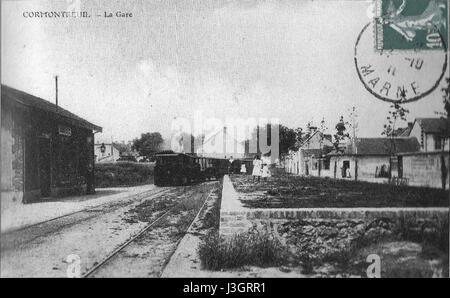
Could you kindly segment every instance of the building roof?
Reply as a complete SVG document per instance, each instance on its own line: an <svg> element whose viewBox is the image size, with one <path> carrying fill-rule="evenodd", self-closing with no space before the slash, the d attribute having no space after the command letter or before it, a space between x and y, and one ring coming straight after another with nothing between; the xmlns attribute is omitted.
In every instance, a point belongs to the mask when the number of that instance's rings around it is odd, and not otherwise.
<svg viewBox="0 0 450 298"><path fill-rule="evenodd" d="M81 127L100 132L102 131L102 127L96 125L91 123L84 119L48 101L43 99L24 92L2 84L1 87L1 94L2 100L7 100L18 103L25 106L38 109L42 111L49 112L54 114L65 119L70 123L75 126Z"/></svg>
<svg viewBox="0 0 450 298"><path fill-rule="evenodd" d="M332 135L330 134L325 134L321 131L319 130L315 130L313 133L306 138L304 139L300 142L295 145L299 147L300 148L302 147L311 141L313 137L314 137L319 134L319 137L323 137L323 142L325 143L328 141L331 146L332 144Z"/></svg>
<svg viewBox="0 0 450 298"><path fill-rule="evenodd" d="M348 143L343 153L332 152L330 155L388 155L395 154L403 152L415 152L420 150L420 144L416 138L388 138L358 138L356 142L356 150L353 146L353 142Z"/></svg>
<svg viewBox="0 0 450 298"><path fill-rule="evenodd" d="M422 129L425 133L432 133L441 134L446 136L450 136L450 131L449 122L447 119L443 118L416 118L415 122L418 122Z"/></svg>
<svg viewBox="0 0 450 298"><path fill-rule="evenodd" d="M397 137L409 137L410 135L410 133L413 127L413 123L409 122L407 127L399 128L395 130L392 134L392 136ZM391 136L390 134L389 136Z"/></svg>

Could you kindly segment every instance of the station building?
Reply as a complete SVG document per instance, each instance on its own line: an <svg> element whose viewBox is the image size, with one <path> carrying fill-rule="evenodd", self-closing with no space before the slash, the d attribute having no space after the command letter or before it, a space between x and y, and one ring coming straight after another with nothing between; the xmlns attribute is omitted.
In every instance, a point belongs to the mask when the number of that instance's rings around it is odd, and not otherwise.
<svg viewBox="0 0 450 298"><path fill-rule="evenodd" d="M102 128L89 122L70 112L46 100L2 84L1 89L1 209L7 208L12 204L28 203L44 200L51 197L91 193L95 192L94 169L94 133L101 132Z"/></svg>

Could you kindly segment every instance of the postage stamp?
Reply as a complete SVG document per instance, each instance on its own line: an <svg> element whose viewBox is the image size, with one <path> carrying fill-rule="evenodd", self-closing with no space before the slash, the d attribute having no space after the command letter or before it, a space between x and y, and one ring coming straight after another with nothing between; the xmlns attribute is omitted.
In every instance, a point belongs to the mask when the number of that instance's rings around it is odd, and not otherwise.
<svg viewBox="0 0 450 298"><path fill-rule="evenodd" d="M375 46L378 51L385 49L402 50L414 50L418 49L429 50L434 50L448 47L448 0L423 0L419 1L413 0L376 0L375 5Z"/></svg>
<svg viewBox="0 0 450 298"><path fill-rule="evenodd" d="M379 51L374 51L373 46L373 37L371 33L377 25L372 22L366 25L359 35L356 42L354 55L356 70L359 78L367 91L377 98L388 102L403 103L416 101L425 97L435 90L441 81L446 71L448 62L446 47L434 48L434 50L421 50L420 48L408 50L399 50L392 47L395 43L390 44L385 40L385 44L389 44L391 48L383 48ZM398 45L407 45L407 41L402 44L398 42ZM440 38L442 44L444 41Z"/></svg>

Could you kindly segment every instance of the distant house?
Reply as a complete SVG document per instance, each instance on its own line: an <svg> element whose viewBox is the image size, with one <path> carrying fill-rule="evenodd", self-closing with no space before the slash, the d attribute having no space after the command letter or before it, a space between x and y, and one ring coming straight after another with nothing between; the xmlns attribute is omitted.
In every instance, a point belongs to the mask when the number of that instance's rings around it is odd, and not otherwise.
<svg viewBox="0 0 450 298"><path fill-rule="evenodd" d="M34 202L46 197L55 197L72 194L90 193L94 192L94 132L101 132L102 128L89 122L70 112L48 101L16 89L1 84L1 208L7 208L12 204Z"/></svg>
<svg viewBox="0 0 450 298"><path fill-rule="evenodd" d="M98 143L94 145L94 149L95 159L97 163L113 163L117 161L120 157L120 152L118 148L112 143Z"/></svg>
<svg viewBox="0 0 450 298"><path fill-rule="evenodd" d="M343 152L332 152L327 155L330 157L331 170L326 176L341 179L347 179L360 180L372 182L387 182L393 176L398 177L398 168L402 166L398 164L397 154L404 152L416 152L420 150L420 145L417 139L413 137L403 138L386 138L359 138L355 141L349 141Z"/></svg>
<svg viewBox="0 0 450 298"><path fill-rule="evenodd" d="M416 118L408 136L418 138L420 145L420 151L425 152L440 151L445 150L449 150L450 137L450 133L449 120L442 118Z"/></svg>
<svg viewBox="0 0 450 298"><path fill-rule="evenodd" d="M139 152L135 150L130 149L128 150L120 153L121 160L125 160L132 161L136 160L137 161L143 161L147 159L145 156L140 156Z"/></svg>
<svg viewBox="0 0 450 298"><path fill-rule="evenodd" d="M437 188L447 188L450 183L449 148L449 128L447 120L438 118L418 118L412 123L408 123L407 127L396 129L389 137L373 138L357 138L344 143L340 144L338 150L332 148L331 136L322 135L318 130L301 142L292 147L287 154L283 155L283 165L286 172L297 175L324 177L339 179L347 179L380 183L388 183Z"/></svg>
<svg viewBox="0 0 450 298"><path fill-rule="evenodd" d="M325 158L326 153L330 152L333 147L332 139L332 135L324 134L320 130L315 130L312 134L301 142L297 144L298 149L294 150L295 149L290 150L284 161L285 170L290 173L300 175L315 175L320 176L320 172L329 170L329 164L327 158Z"/></svg>
<svg viewBox="0 0 450 298"><path fill-rule="evenodd" d="M414 124L413 122L408 122L408 126L400 128L397 129L392 132L393 133L387 136L391 137L409 137Z"/></svg>

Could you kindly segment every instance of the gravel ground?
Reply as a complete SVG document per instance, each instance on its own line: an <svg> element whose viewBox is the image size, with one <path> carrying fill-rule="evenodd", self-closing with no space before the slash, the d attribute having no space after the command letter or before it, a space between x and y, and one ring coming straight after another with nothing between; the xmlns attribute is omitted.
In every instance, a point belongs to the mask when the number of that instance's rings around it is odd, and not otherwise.
<svg viewBox="0 0 450 298"><path fill-rule="evenodd" d="M106 204L94 207L84 211L49 222L2 235L1 248L1 277L66 277L68 268L67 257L72 254L79 255L81 262L81 275L88 270L108 254L146 226L146 222L129 220L129 211L144 203L165 196L156 192L166 190L168 195L176 197L183 193L186 189L178 187L176 188L155 188L154 194L148 193L143 197L126 198L121 201L116 201L112 204ZM153 217L158 215L159 210L154 210Z"/></svg>
<svg viewBox="0 0 450 298"><path fill-rule="evenodd" d="M144 220L145 222L149 221L147 215L157 206L163 206L167 208L173 207L172 211L152 228L145 232L134 241L127 246L91 275L93 277L159 277L168 261L176 249L180 241L202 206L210 192L218 189L218 182L205 183L184 188L183 192L180 192L161 197L151 202L154 204L142 204L127 212L127 218L123 218L126 221Z"/></svg>
<svg viewBox="0 0 450 298"><path fill-rule="evenodd" d="M90 195L74 196L55 199L47 199L41 202L29 204L16 204L7 209L1 209L1 233L6 233L48 220L85 209L103 205L107 203L117 202L119 203L125 201L127 197L133 197L147 191L155 191L155 185L144 185L133 187L121 187L97 189L96 194Z"/></svg>

